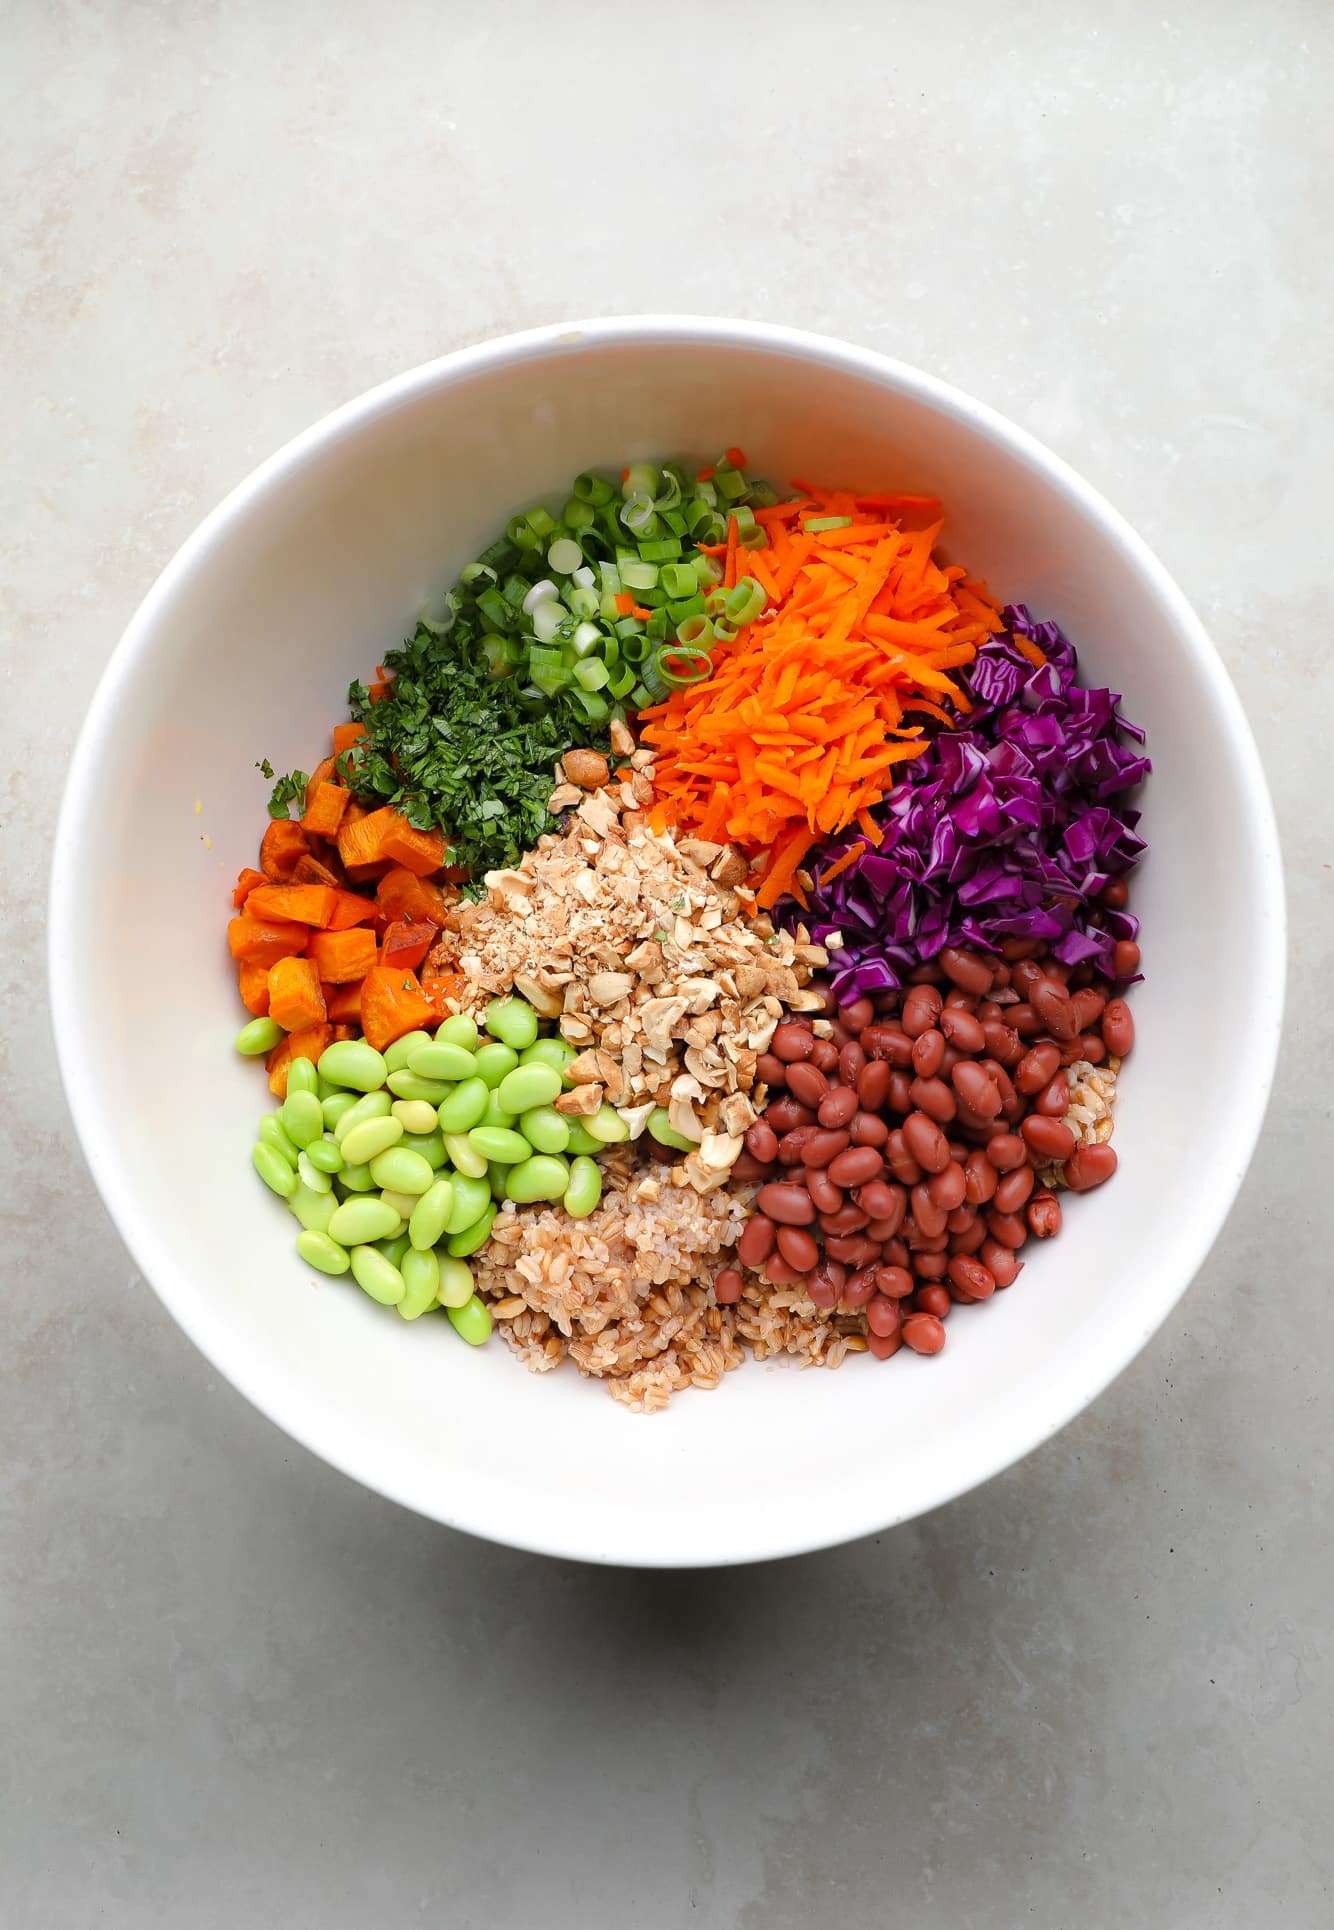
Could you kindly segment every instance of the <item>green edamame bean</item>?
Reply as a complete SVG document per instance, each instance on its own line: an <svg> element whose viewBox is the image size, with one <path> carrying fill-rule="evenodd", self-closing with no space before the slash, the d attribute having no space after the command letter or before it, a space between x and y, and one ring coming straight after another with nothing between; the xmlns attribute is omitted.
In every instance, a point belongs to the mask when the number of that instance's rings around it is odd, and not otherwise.
<svg viewBox="0 0 1334 1930"><path fill-rule="evenodd" d="M399 1192L389 1188L381 1189L379 1197L385 1205L390 1206L396 1213L402 1223L407 1222L415 1205L417 1196Z"/></svg>
<svg viewBox="0 0 1334 1930"><path fill-rule="evenodd" d="M453 1180L453 1201L445 1226L445 1234L454 1236L469 1228L483 1215L492 1204L489 1185L486 1178L460 1174Z"/></svg>
<svg viewBox="0 0 1334 1930"><path fill-rule="evenodd" d="M290 1061L288 1069L287 1095L305 1094L318 1098L319 1076L315 1063L304 1057L297 1057Z"/></svg>
<svg viewBox="0 0 1334 1930"><path fill-rule="evenodd" d="M479 1125L468 1132L469 1144L489 1162L507 1165L513 1165L530 1158L532 1148L521 1133L499 1127L487 1127Z"/></svg>
<svg viewBox="0 0 1334 1930"><path fill-rule="evenodd" d="M407 1231L403 1231L393 1237L385 1240L375 1242L376 1247L392 1265L401 1268L402 1259L410 1246Z"/></svg>
<svg viewBox="0 0 1334 1930"><path fill-rule="evenodd" d="M315 1193L328 1193L332 1191L333 1181L330 1175L316 1167L303 1148L298 1157L297 1170L301 1182Z"/></svg>
<svg viewBox="0 0 1334 1930"><path fill-rule="evenodd" d="M369 1163L360 1162L353 1164L345 1164L344 1168L336 1177L336 1182L339 1187L355 1194L361 1194L376 1191L375 1183L370 1173Z"/></svg>
<svg viewBox="0 0 1334 1930"><path fill-rule="evenodd" d="M403 1136L403 1124L391 1115L362 1121L344 1134L339 1146L345 1159L351 1163L374 1160L376 1156L396 1144Z"/></svg>
<svg viewBox="0 0 1334 1930"><path fill-rule="evenodd" d="M457 1045L471 1052L475 1050L480 1035L475 1021L468 1014L456 1014L446 1019L437 1030L435 1037L437 1043Z"/></svg>
<svg viewBox="0 0 1334 1930"><path fill-rule="evenodd" d="M337 1174L345 1164L341 1150L331 1136L323 1136L313 1141L304 1149L307 1157L317 1169L327 1174Z"/></svg>
<svg viewBox="0 0 1334 1930"><path fill-rule="evenodd" d="M526 1203L562 1198L569 1184L570 1169L566 1161L558 1156L535 1154L521 1164L511 1168L507 1184L507 1197L516 1203Z"/></svg>
<svg viewBox="0 0 1334 1930"><path fill-rule="evenodd" d="M274 1020L265 1015L253 1019L238 1032L234 1042L236 1050L244 1056L262 1056L271 1051L284 1037L283 1028Z"/></svg>
<svg viewBox="0 0 1334 1930"><path fill-rule="evenodd" d="M471 1077L454 1087L438 1108L438 1124L447 1137L452 1134L465 1133L479 1123L486 1109L490 1089L480 1077Z"/></svg>
<svg viewBox="0 0 1334 1930"><path fill-rule="evenodd" d="M472 1225L461 1232L450 1237L447 1243L448 1255L457 1258L466 1257L481 1248L489 1238L497 1210L495 1203L489 1199L487 1209Z"/></svg>
<svg viewBox="0 0 1334 1930"><path fill-rule="evenodd" d="M427 1191L434 1181L434 1171L428 1161L420 1154L395 1145L372 1158L370 1162L372 1176L381 1187L415 1198Z"/></svg>
<svg viewBox="0 0 1334 1930"><path fill-rule="evenodd" d="M285 1199L290 1199L297 1189L297 1174L283 1156L262 1140L256 1142L252 1150L252 1162L256 1171L265 1184L276 1194Z"/></svg>
<svg viewBox="0 0 1334 1930"><path fill-rule="evenodd" d="M299 1149L291 1140L283 1127L280 1112L263 1116L258 1126L258 1139L277 1153L295 1170Z"/></svg>
<svg viewBox="0 0 1334 1930"><path fill-rule="evenodd" d="M647 1119L647 1132L656 1142L666 1147L690 1153L696 1149L697 1144L678 1132L671 1124L668 1110L658 1105Z"/></svg>
<svg viewBox="0 0 1334 1930"><path fill-rule="evenodd" d="M473 1178L481 1178L485 1176L487 1165L485 1158L471 1147L466 1133L444 1135L444 1143L449 1159L460 1174Z"/></svg>
<svg viewBox="0 0 1334 1930"><path fill-rule="evenodd" d="M303 1184L299 1184L287 1201L287 1207L305 1230L318 1233L326 1233L331 1219L339 1204L333 1193L321 1194L314 1192Z"/></svg>
<svg viewBox="0 0 1334 1930"><path fill-rule="evenodd" d="M436 1109L425 1101L399 1098L391 1103L391 1115L401 1121L406 1134L428 1135L435 1131L437 1122Z"/></svg>
<svg viewBox="0 0 1334 1930"><path fill-rule="evenodd" d="M533 1044L538 1035L538 1017L536 1011L525 1001L517 997L491 1000L484 1011L485 1029L496 1039L511 1047L517 1052Z"/></svg>
<svg viewBox="0 0 1334 1930"><path fill-rule="evenodd" d="M401 1216L376 1196L346 1201L337 1207L327 1229L331 1237L350 1247L381 1239L395 1237L400 1230Z"/></svg>
<svg viewBox="0 0 1334 1930"><path fill-rule="evenodd" d="M384 1085L388 1068L382 1055L366 1041L345 1040L335 1042L326 1047L317 1063L318 1073L331 1083L368 1093L375 1091Z"/></svg>
<svg viewBox="0 0 1334 1930"><path fill-rule="evenodd" d="M297 1237L295 1244L298 1255L309 1265L326 1274L336 1276L348 1272L350 1264L349 1255L343 1247L323 1233L312 1230L303 1230Z"/></svg>
<svg viewBox="0 0 1334 1930"><path fill-rule="evenodd" d="M377 1091L365 1095L354 1102L352 1106L342 1112L332 1129L335 1140L341 1147L348 1132L369 1119L390 1117L391 1101L388 1092Z"/></svg>
<svg viewBox="0 0 1334 1930"><path fill-rule="evenodd" d="M478 1125L486 1127L499 1127L512 1128L515 1123L515 1115L507 1110L500 1104L497 1093L494 1089L489 1093L487 1107Z"/></svg>
<svg viewBox="0 0 1334 1930"><path fill-rule="evenodd" d="M571 1217L582 1218L590 1214L599 1202L602 1191L601 1174L595 1160L586 1156L579 1156L570 1163L570 1176L562 1201L565 1210Z"/></svg>
<svg viewBox="0 0 1334 1930"><path fill-rule="evenodd" d="M426 1079L404 1067L388 1074L388 1086L393 1094L403 1099L425 1102L437 1107L448 1096L452 1089L448 1082Z"/></svg>
<svg viewBox="0 0 1334 1930"><path fill-rule="evenodd" d="M569 1121L551 1106L543 1105L526 1110L519 1118L519 1129L536 1151L548 1154L562 1154L568 1147L571 1135Z"/></svg>
<svg viewBox="0 0 1334 1930"><path fill-rule="evenodd" d="M577 1055L574 1049L564 1040L558 1037L547 1037L538 1039L521 1053L519 1061L521 1065L540 1063L550 1067L562 1076L562 1083L568 1087L573 1083L564 1077L566 1069Z"/></svg>
<svg viewBox="0 0 1334 1930"><path fill-rule="evenodd" d="M537 1063L518 1066L502 1080L497 1090L498 1103L518 1116L536 1107L550 1105L562 1090L561 1072L545 1064Z"/></svg>
<svg viewBox="0 0 1334 1930"><path fill-rule="evenodd" d="M630 1138L630 1128L611 1105L604 1102L597 1113L583 1120L586 1131L603 1145L622 1143Z"/></svg>
<svg viewBox="0 0 1334 1930"><path fill-rule="evenodd" d="M324 1128L321 1104L312 1091L304 1090L293 1091L290 1086L280 1112L283 1127L293 1144L302 1149L322 1136Z"/></svg>
<svg viewBox="0 0 1334 1930"><path fill-rule="evenodd" d="M352 1248L350 1258L352 1272L358 1283L368 1295L383 1305L397 1305L404 1297L406 1290L401 1272L371 1245L359 1245Z"/></svg>
<svg viewBox="0 0 1334 1930"><path fill-rule="evenodd" d="M404 1035L387 1047L383 1056L388 1071L392 1072L406 1069L411 1054L419 1045L429 1043L431 1039L430 1033L423 1030L417 1030Z"/></svg>
<svg viewBox="0 0 1334 1930"><path fill-rule="evenodd" d="M326 1130L333 1132L341 1119L359 1103L357 1097L351 1092L335 1090L330 1096L322 1098L321 1108Z"/></svg>
<svg viewBox="0 0 1334 1930"><path fill-rule="evenodd" d="M507 1197L506 1186L509 1169L506 1165L492 1162L488 1168L488 1183L492 1198L498 1206L504 1205Z"/></svg>
<svg viewBox="0 0 1334 1930"><path fill-rule="evenodd" d="M406 1292L403 1300L398 1303L398 1310L404 1319L410 1320L419 1317L435 1301L439 1282L439 1261L433 1249L417 1250L410 1247L404 1252L399 1265Z"/></svg>
<svg viewBox="0 0 1334 1930"><path fill-rule="evenodd" d="M317 1070L316 1096L320 1099L322 1105L327 1100L335 1095L340 1089L319 1075Z"/></svg>
<svg viewBox="0 0 1334 1930"><path fill-rule="evenodd" d="M426 1192L417 1199L409 1219L409 1234L412 1246L419 1251L434 1247L443 1236L454 1204L454 1183L448 1179L437 1179Z"/></svg>
<svg viewBox="0 0 1334 1930"><path fill-rule="evenodd" d="M438 1256L438 1274L437 1297L440 1305L446 1309L464 1307L473 1295L473 1279L471 1270L463 1259L446 1256Z"/></svg>
<svg viewBox="0 0 1334 1930"><path fill-rule="evenodd" d="M417 1135L407 1132L399 1143L405 1149L419 1153L427 1160L434 1170L438 1170L445 1165L447 1156L444 1139L438 1130L428 1135Z"/></svg>
<svg viewBox="0 0 1334 1930"><path fill-rule="evenodd" d="M490 1089L497 1087L503 1078L519 1064L519 1055L510 1046L497 1041L483 1043L475 1052L475 1074L483 1079Z"/></svg>
<svg viewBox="0 0 1334 1930"><path fill-rule="evenodd" d="M485 1303L474 1294L462 1307L447 1307L447 1315L456 1332L471 1346L480 1346L489 1338L492 1328L491 1315Z"/></svg>
<svg viewBox="0 0 1334 1930"><path fill-rule="evenodd" d="M604 1151L603 1143L587 1132L583 1120L575 1116L568 1116L567 1121L569 1128L569 1138L565 1151L571 1155L589 1155L596 1156Z"/></svg>
<svg viewBox="0 0 1334 1930"><path fill-rule="evenodd" d="M408 1069L420 1078L455 1082L475 1076L475 1058L473 1053L460 1046L443 1043L428 1043L415 1048L408 1061Z"/></svg>

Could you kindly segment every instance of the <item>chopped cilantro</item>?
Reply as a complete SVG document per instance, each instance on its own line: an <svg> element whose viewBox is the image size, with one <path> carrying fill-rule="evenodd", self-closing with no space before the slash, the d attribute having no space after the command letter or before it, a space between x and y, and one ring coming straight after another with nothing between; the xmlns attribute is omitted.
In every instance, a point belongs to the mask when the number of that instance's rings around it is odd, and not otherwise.
<svg viewBox="0 0 1334 1930"><path fill-rule="evenodd" d="M309 781L308 774L298 769L277 779L268 803L268 813L271 818L284 819L291 815L289 807L294 800L299 806L304 807L305 792ZM261 768L266 777L273 777L272 768L265 759Z"/></svg>

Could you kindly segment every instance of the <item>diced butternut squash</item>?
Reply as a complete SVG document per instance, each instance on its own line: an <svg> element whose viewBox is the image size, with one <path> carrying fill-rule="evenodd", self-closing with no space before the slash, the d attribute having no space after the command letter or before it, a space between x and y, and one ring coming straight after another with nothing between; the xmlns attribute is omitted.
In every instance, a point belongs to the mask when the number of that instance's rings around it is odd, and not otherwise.
<svg viewBox="0 0 1334 1930"><path fill-rule="evenodd" d="M303 953L309 937L309 927L293 922L259 918L248 909L228 922L228 946L233 957L269 967L282 958Z"/></svg>
<svg viewBox="0 0 1334 1930"><path fill-rule="evenodd" d="M362 983L358 981L342 983L323 983L322 988L325 999L327 1015L330 1021L338 1024L351 1023L359 1026Z"/></svg>
<svg viewBox="0 0 1334 1930"><path fill-rule="evenodd" d="M437 872L446 864L447 848L443 835L437 830L418 831L400 814L392 813L392 821L382 837L381 855L423 878Z"/></svg>
<svg viewBox="0 0 1334 1930"><path fill-rule="evenodd" d="M363 1034L380 1051L406 1033L420 1028L433 1018L434 1010L413 973L400 968L391 968L377 965L368 972L363 983L360 1012Z"/></svg>
<svg viewBox="0 0 1334 1930"><path fill-rule="evenodd" d="M334 983L359 982L377 961L375 934L364 925L340 931L323 930L312 933L306 954L315 966L320 980ZM398 961L414 964L420 960Z"/></svg>
<svg viewBox="0 0 1334 1930"><path fill-rule="evenodd" d="M327 929L335 932L344 930L360 924L376 922L383 914L375 898L344 890L339 890L334 915Z"/></svg>
<svg viewBox="0 0 1334 1930"><path fill-rule="evenodd" d="M354 817L346 811L337 838L340 857L347 868L374 864L384 861L386 855L382 848L384 835L395 815L387 805L360 817Z"/></svg>
<svg viewBox="0 0 1334 1930"><path fill-rule="evenodd" d="M280 1100L287 1096L288 1069L293 1058L303 1057L317 1063L328 1044L332 1042L334 1028L325 1022L290 1034L275 1046L266 1061L271 1092Z"/></svg>
<svg viewBox="0 0 1334 1930"><path fill-rule="evenodd" d="M243 907L248 896L255 887L265 883L265 873L246 866L238 875L237 883L232 896L232 901L235 908L239 910Z"/></svg>
<svg viewBox="0 0 1334 1930"><path fill-rule="evenodd" d="M383 910L394 918L428 922L438 927L443 927L449 907L457 895L449 896L437 885L422 879L407 868L396 866L385 874L377 887L376 898Z"/></svg>
<svg viewBox="0 0 1334 1930"><path fill-rule="evenodd" d="M268 966L241 958L238 964L238 982L241 1000L254 1016L267 1016L269 1011Z"/></svg>
<svg viewBox="0 0 1334 1930"><path fill-rule="evenodd" d="M349 749L363 737L367 735L366 727L363 723L350 721L335 726L332 734L333 750L335 757Z"/></svg>
<svg viewBox="0 0 1334 1930"><path fill-rule="evenodd" d="M260 865L267 879L277 882L290 882L297 860L310 849L308 838L299 825L288 819L275 819L270 822L262 838L260 850Z"/></svg>
<svg viewBox="0 0 1334 1930"><path fill-rule="evenodd" d="M338 863L336 853L325 846L326 856L332 859L331 863L311 852L301 857L294 868L292 882L326 885L336 890L341 890L343 881L341 867L336 870L332 867Z"/></svg>
<svg viewBox="0 0 1334 1930"><path fill-rule="evenodd" d="M321 760L307 780L302 810L308 811L320 785L325 782L334 780L335 774L335 759L330 756Z"/></svg>
<svg viewBox="0 0 1334 1930"><path fill-rule="evenodd" d="M299 922L319 928L326 928L333 918L337 903L337 890L324 885L304 884L273 885L268 883L252 892L247 909L254 916Z"/></svg>
<svg viewBox="0 0 1334 1930"><path fill-rule="evenodd" d="M335 837L351 794L349 790L325 780L316 787L301 821L302 828L308 833L328 838Z"/></svg>
<svg viewBox="0 0 1334 1930"><path fill-rule="evenodd" d="M361 1036L359 1024L339 1023L332 1026L332 1038L334 1042L338 1042L357 1039Z"/></svg>
<svg viewBox="0 0 1334 1930"><path fill-rule="evenodd" d="M415 971L422 963L436 938L436 927L425 921L394 920L386 929L381 943L379 963L389 966L399 965Z"/></svg>
<svg viewBox="0 0 1334 1930"><path fill-rule="evenodd" d="M297 1032L325 1021L327 1014L318 971L311 959L291 956L279 960L271 967L269 977L269 1016L290 1032Z"/></svg>

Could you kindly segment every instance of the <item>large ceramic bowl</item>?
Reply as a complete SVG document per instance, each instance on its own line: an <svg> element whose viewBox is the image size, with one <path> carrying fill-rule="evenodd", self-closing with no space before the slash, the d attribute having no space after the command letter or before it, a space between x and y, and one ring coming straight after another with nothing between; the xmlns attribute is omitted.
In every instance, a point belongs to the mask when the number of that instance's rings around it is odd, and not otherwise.
<svg viewBox="0 0 1334 1930"><path fill-rule="evenodd" d="M1181 593L1119 514L1031 437L957 391L877 354L780 328L696 319L639 318L533 331L443 357L339 409L266 462L206 518L153 587L113 654L78 742L61 816L52 883L51 982L59 1057L88 1162L122 1237L173 1316L219 1370L282 1429L347 1474L429 1517L506 1543L601 1562L670 1566L737 1562L819 1548L906 1520L988 1479L1069 1422L1125 1367L1170 1311L1207 1255L1239 1186L1264 1110L1279 1030L1285 935L1275 828L1257 753L1224 669ZM313 1279L292 1254L292 1221L251 1172L248 1153L267 1093L261 1071L231 1051L240 1015L223 933L232 879L254 856L267 791L254 762L308 766L342 709L348 680L367 671L517 507L563 492L579 469L736 443L759 473L936 492L946 499L948 547L1003 595L1059 620L1079 646L1085 677L1124 692L1127 714L1146 725L1155 771L1143 803L1152 852L1136 879L1148 981L1133 994L1139 1041L1120 1084L1115 1183L1072 1204L1061 1239L1031 1252L1017 1289L955 1319L940 1358L853 1359L835 1374L749 1362L716 1392L684 1394L659 1418L634 1417L571 1368L535 1379L499 1344L468 1350L441 1319L406 1326L345 1283Z"/></svg>

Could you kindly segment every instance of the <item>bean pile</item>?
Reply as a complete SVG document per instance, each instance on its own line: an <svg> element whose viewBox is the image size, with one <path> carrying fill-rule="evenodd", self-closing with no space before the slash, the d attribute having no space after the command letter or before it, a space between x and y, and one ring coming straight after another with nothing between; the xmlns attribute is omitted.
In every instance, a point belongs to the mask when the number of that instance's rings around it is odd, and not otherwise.
<svg viewBox="0 0 1334 1930"><path fill-rule="evenodd" d="M1086 1192L1110 1178L1118 1162L1111 1144L1080 1144L1065 1117L1070 1105L1069 1065L1125 1057L1135 1038L1130 1010L1086 964L1070 968L1030 940L1006 942L1000 959L949 947L914 971L906 988L840 1006L827 996L827 1025L792 1016L778 1027L757 1071L772 1095L761 1118L750 1129L734 1178L760 1182L755 1209L738 1242L737 1259L775 1285L802 1284L817 1308L865 1312L869 1351L884 1360L905 1344L920 1355L940 1352L951 1306L979 1302L1016 1281L1026 1240L1053 1236L1062 1226L1061 1202L1037 1172L1057 1165L1072 1192ZM714 1297L735 1304L744 1286L739 1267L718 1274ZM1116 976L1128 979L1139 967L1138 947L1127 940L1117 948Z"/></svg>

